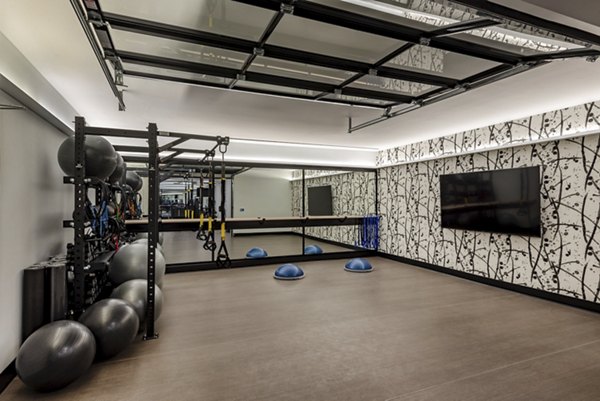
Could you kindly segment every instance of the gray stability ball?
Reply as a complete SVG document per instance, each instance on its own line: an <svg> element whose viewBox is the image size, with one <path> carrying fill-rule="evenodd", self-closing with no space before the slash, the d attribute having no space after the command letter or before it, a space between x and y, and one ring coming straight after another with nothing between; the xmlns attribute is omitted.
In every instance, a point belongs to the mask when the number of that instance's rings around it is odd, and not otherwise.
<svg viewBox="0 0 600 401"><path fill-rule="evenodd" d="M134 171L127 171L126 174L126 184L130 186L133 190L133 191L137 192L142 189L143 183L142 179L139 175L139 174Z"/></svg>
<svg viewBox="0 0 600 401"><path fill-rule="evenodd" d="M117 154L110 142L102 137L96 136L87 136L85 140L85 154L86 176L91 177L96 177L103 180L109 177L113 172L117 166ZM75 176L74 163L74 150L75 140L72 136L63 141L58 151L58 161L63 172L69 176Z"/></svg>
<svg viewBox="0 0 600 401"><path fill-rule="evenodd" d="M142 232L144 233L138 233L135 238L137 239L135 240L146 239L146 241L148 237L148 233L146 232ZM164 240L164 236L162 232L160 234L159 232L159 237L158 241L160 245L163 245Z"/></svg>
<svg viewBox="0 0 600 401"><path fill-rule="evenodd" d="M137 279L147 279L148 252L146 244L137 243L133 243L122 246L115 254L109 266L109 277L114 284L118 285L130 280ZM161 286L165 274L166 264L164 256L161 251L156 252L155 269L156 284Z"/></svg>
<svg viewBox="0 0 600 401"><path fill-rule="evenodd" d="M147 303L147 280L141 279L135 279L123 283L113 290L111 297L123 300L131 304L137 313L141 325L145 320ZM163 300L163 296L162 292L158 286L155 286L155 320L158 319L162 311Z"/></svg>
<svg viewBox="0 0 600 401"><path fill-rule="evenodd" d="M96 347L94 336L90 330L82 324L74 321L63 320L53 322L43 326L28 337L19 350L16 360L16 370L19 377L28 387L38 391L50 391L59 389L68 385L82 375L91 365L95 357Z"/></svg>
<svg viewBox="0 0 600 401"><path fill-rule="evenodd" d="M126 165L122 157L118 152L117 154L117 163L116 167L111 175L110 174L109 180L112 184L116 184L125 183L123 179L125 172Z"/></svg>
<svg viewBox="0 0 600 401"><path fill-rule="evenodd" d="M133 244L140 244L147 247L148 241L148 239L146 238L139 238L141 239L136 239L136 240L131 243ZM159 239L159 243L158 243L156 248L164 255L164 251Z"/></svg>
<svg viewBox="0 0 600 401"><path fill-rule="evenodd" d="M119 353L127 347L135 338L140 326L139 318L136 311L130 303L120 299L105 299L95 303L84 312L79 319L80 322L90 329L94 336L96 341L96 353L97 357L102 359L109 358Z"/></svg>

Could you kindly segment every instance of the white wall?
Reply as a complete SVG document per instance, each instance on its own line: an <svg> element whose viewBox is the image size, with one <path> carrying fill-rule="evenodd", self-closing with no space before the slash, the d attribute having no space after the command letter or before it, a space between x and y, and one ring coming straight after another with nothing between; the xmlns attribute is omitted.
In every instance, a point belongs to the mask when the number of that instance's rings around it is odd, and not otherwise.
<svg viewBox="0 0 600 401"><path fill-rule="evenodd" d="M8 39L4 36L2 31L7 28L5 24L11 19L13 24L23 24L23 21L19 22L10 16L10 12L2 13L3 7L0 6L0 56L0 75L6 78L52 114L63 123L72 128L73 126L72 122L77 112L35 68ZM59 55L47 55L47 57L59 57Z"/></svg>
<svg viewBox="0 0 600 401"><path fill-rule="evenodd" d="M0 315L0 371L4 369L15 357L20 345L21 329L22 283L22 270L32 264L53 255L65 252L65 245L73 231L62 228L62 220L71 215L73 200L73 188L62 183L63 174L58 165L56 158L57 149L66 136L29 110L5 110L0 112L0 256L0 304L2 308ZM0 103L19 104L16 100L0 91Z"/></svg>
<svg viewBox="0 0 600 401"><path fill-rule="evenodd" d="M281 170L271 169L252 169L247 172L234 176L233 186L234 217L238 218L265 217L279 217L292 215L291 207L292 203L291 198L291 187L290 178L291 174L285 174ZM260 230L235 230L235 233L265 232L272 231L289 231L289 229L262 229Z"/></svg>

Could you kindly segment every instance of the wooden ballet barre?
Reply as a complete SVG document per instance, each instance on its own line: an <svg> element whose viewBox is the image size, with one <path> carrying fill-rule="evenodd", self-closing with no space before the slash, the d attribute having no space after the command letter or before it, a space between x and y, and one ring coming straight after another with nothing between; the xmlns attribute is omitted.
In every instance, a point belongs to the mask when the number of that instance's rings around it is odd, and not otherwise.
<svg viewBox="0 0 600 401"><path fill-rule="evenodd" d="M226 229L246 229L269 228L285 228L304 227L331 226L349 226L362 224L363 216L292 216L288 217L267 217L245 218L231 218L226 220ZM200 219L186 219L164 219L159 222L159 230L164 232L169 231L195 231L199 229L200 223ZM128 220L125 222L128 232L143 232L147 231L148 220L144 219L139 220ZM205 218L202 228L206 230L208 226L208 220ZM220 220L215 220L214 224L220 223Z"/></svg>

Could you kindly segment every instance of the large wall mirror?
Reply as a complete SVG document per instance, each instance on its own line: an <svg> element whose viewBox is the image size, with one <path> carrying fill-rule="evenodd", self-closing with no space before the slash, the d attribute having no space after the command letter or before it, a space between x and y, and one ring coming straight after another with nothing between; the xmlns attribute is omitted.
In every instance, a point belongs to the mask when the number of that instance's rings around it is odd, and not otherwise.
<svg viewBox="0 0 600 401"><path fill-rule="evenodd" d="M314 252L331 253L365 249L363 224L345 224L351 219L361 218L375 214L375 173L368 171L313 170L256 167L228 167L224 181L218 173L213 192L206 172L191 171L166 178L160 184L161 214L162 219L206 219L211 201L214 201L216 218L214 223L216 243L220 242L218 227L223 184L225 197L224 203L228 225L226 224L226 243L231 260L246 259L248 251L254 248L261 248L271 257L296 256ZM213 256L210 249L206 249L204 241L191 231L164 232L164 248L169 257L169 262L176 264L198 262L210 262ZM232 222L242 220L257 220L272 221L294 217L330 218L331 225L315 227L271 227L231 228Z"/></svg>

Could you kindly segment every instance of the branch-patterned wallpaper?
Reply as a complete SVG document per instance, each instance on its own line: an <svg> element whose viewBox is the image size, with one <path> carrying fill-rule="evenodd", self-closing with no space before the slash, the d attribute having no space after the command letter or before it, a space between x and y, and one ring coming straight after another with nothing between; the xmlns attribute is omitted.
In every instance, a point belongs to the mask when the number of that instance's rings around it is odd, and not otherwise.
<svg viewBox="0 0 600 401"><path fill-rule="evenodd" d="M380 152L378 159L379 171L379 212L382 217L380 232L380 251L478 275L594 302L600 301L600 134L576 136L600 129L600 102L583 105L422 142ZM441 228L439 175L444 174L522 167L541 165L542 238L447 229ZM308 185L333 185L335 214L364 214L373 212L374 196L374 178L372 173L351 173L322 176L316 171L307 181ZM329 227L306 230L311 235L349 244L354 244L356 234L352 228ZM292 181L293 214L301 215L301 181Z"/></svg>
<svg viewBox="0 0 600 401"><path fill-rule="evenodd" d="M451 136L380 152L379 164L404 163L379 169L379 208L382 219L380 235L380 251L478 275L594 302L600 301L600 134L560 139L557 137L598 129L600 110L598 102L457 134ZM530 166L541 165L542 211L542 238L447 229L441 228L439 175L446 174ZM543 143L519 145L519 143L542 139L551 139ZM513 145L509 148L484 151L484 149L504 145ZM469 150L482 150L477 153L450 156Z"/></svg>
<svg viewBox="0 0 600 401"><path fill-rule="evenodd" d="M455 155L461 153L485 151L498 147L509 146L516 146L542 140L549 140L571 135L575 135L600 129L600 102L594 102L525 118L458 133L451 135L380 151L378 154L376 164L381 167L385 166L426 160Z"/></svg>
<svg viewBox="0 0 600 401"><path fill-rule="evenodd" d="M375 174L368 172L350 172L324 176L317 171L306 171L306 176L315 177L306 179L306 187L332 185L332 203L334 215L366 215L375 213ZM306 229L306 234L350 245L354 245L358 235L356 226L334 226L332 227L310 227ZM297 216L302 215L302 180L291 181L292 189L292 215ZM308 198L306 198L306 204L308 209Z"/></svg>

